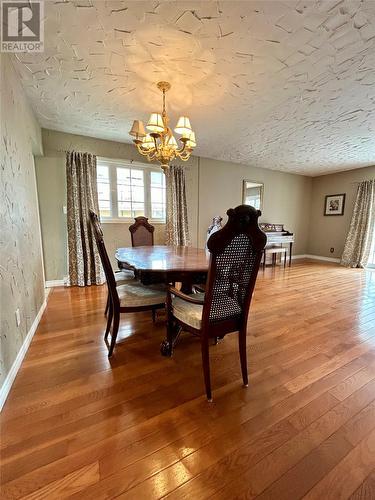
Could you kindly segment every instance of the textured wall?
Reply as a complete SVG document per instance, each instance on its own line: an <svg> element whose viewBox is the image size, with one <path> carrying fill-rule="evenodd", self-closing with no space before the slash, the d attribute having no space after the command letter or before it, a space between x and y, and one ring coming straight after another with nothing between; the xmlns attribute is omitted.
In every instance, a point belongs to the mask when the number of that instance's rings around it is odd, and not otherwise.
<svg viewBox="0 0 375 500"><path fill-rule="evenodd" d="M310 223L310 233L308 245L308 253L315 255L337 258L341 258L352 214L353 206L358 185L358 182L375 178L375 166L313 178L312 187L312 197ZM335 194L346 193L346 198L344 216L323 216L325 195ZM332 246L335 249L333 253L329 253Z"/></svg>
<svg viewBox="0 0 375 500"><path fill-rule="evenodd" d="M9 55L2 54L0 59L1 87L1 152L0 157L1 167L0 198L0 257L1 339L1 367L0 384L2 384L13 363L24 340L44 300L44 287L36 186L33 154L42 154L41 131L28 105L15 73ZM16 328L15 312L18 307L22 316L20 326Z"/></svg>

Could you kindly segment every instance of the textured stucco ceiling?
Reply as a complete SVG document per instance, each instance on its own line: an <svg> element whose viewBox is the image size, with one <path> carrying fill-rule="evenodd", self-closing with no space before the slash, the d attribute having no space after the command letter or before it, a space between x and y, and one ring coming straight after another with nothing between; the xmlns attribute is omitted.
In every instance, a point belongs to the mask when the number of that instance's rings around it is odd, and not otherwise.
<svg viewBox="0 0 375 500"><path fill-rule="evenodd" d="M150 112L160 108L162 99L154 83L164 78L173 84L168 96L168 108L173 124L180 113L190 116L198 141L197 153L203 156L309 175L313 175L375 164L375 0L235 1L164 2L160 1L79 1L45 1L45 52L40 54L17 54L16 66L42 127L130 143L128 132L134 117L147 121Z"/></svg>

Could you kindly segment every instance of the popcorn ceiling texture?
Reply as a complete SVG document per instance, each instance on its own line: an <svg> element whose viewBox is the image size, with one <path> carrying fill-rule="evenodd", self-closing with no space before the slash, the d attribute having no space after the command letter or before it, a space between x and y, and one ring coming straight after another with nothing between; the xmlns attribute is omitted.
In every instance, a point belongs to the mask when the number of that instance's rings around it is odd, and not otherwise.
<svg viewBox="0 0 375 500"><path fill-rule="evenodd" d="M371 0L245 1L208 1L193 2L131 1L70 1L46 2L45 52L40 54L17 54L17 67L41 125L46 128L129 142L128 131L134 118L147 120L149 112L160 109L161 98L153 83L165 78L173 84L168 101L174 123L180 113L189 114L197 134L199 155L213 158L309 175L313 175L366 166L375 163L375 2Z"/></svg>

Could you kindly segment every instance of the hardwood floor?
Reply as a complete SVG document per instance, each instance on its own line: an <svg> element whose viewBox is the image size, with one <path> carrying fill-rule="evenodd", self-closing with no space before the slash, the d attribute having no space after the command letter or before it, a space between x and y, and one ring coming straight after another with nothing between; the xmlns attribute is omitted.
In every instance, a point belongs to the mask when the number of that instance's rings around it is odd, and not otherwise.
<svg viewBox="0 0 375 500"><path fill-rule="evenodd" d="M110 362L102 336L105 325L103 313L106 297L105 287L74 289L56 288L51 292L46 310L1 416L2 498L65 498L90 499L113 498L155 499L159 497L204 499L252 498L273 499L375 499L375 273L345 269L335 265L316 263L297 263L290 269L268 269L260 272L251 309L248 333L249 389L242 388L236 335L232 335L210 349L214 404L206 403L201 365L199 340L184 334L171 359L160 357L159 345L164 335L164 318L160 316L154 327L150 313L129 314L122 319L119 335L121 341Z"/></svg>

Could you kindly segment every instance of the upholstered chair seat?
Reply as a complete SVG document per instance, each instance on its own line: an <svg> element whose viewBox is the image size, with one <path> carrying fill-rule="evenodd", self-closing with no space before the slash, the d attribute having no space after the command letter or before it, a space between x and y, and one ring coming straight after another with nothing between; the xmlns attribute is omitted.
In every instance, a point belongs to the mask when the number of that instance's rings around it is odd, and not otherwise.
<svg viewBox="0 0 375 500"><path fill-rule="evenodd" d="M120 301L120 307L143 307L156 305L165 302L166 296L166 287L163 285L151 285L145 286L138 282L134 281L118 286L117 287L117 291Z"/></svg>
<svg viewBox="0 0 375 500"><path fill-rule="evenodd" d="M123 270L114 273L116 284L116 286L118 286L126 283L135 280L135 276L133 272L134 271L127 270Z"/></svg>
<svg viewBox="0 0 375 500"><path fill-rule="evenodd" d="M174 297L172 301L173 314L175 318L192 327L197 329L201 328L203 305L190 303L178 297ZM204 300L204 293L197 293L191 295L191 298Z"/></svg>

